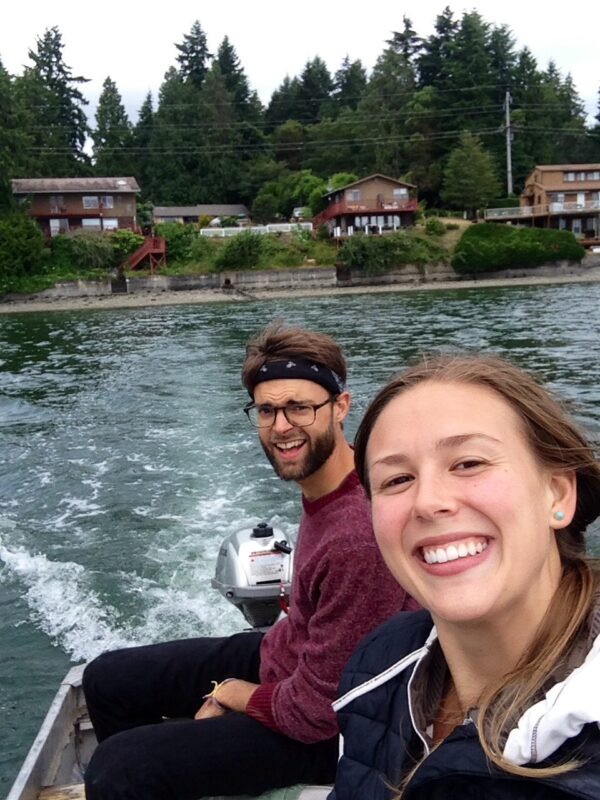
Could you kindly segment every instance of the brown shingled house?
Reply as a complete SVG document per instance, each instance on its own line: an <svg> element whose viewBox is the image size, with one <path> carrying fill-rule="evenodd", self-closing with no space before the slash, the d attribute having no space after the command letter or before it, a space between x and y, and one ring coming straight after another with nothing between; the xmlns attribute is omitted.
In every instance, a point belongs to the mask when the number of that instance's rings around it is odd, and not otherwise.
<svg viewBox="0 0 600 800"><path fill-rule="evenodd" d="M141 190L134 177L99 177L95 178L58 178L12 179L12 189L16 199L29 204L28 214L36 219L48 237L76 230L115 230L124 228L133 230L137 229L136 206L136 195Z"/></svg>
<svg viewBox="0 0 600 800"><path fill-rule="evenodd" d="M504 222L535 227L552 228L571 231L584 245L600 244L600 163L589 164L538 165L526 179L524 190L520 197L519 206L514 208L488 209L485 213L486 221Z"/></svg>
<svg viewBox="0 0 600 800"><path fill-rule="evenodd" d="M317 228L322 225L326 225L332 235L344 236L361 231L380 233L414 225L418 204L415 194L416 186L378 173L364 178L331 191L323 197L328 206L313 219L313 226Z"/></svg>

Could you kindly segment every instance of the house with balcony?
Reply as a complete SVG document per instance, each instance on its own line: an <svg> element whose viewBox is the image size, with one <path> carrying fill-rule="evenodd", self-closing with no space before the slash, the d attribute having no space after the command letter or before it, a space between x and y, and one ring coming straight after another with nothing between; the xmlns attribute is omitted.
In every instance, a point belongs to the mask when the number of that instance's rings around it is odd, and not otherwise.
<svg viewBox="0 0 600 800"><path fill-rule="evenodd" d="M324 197L326 208L313 218L313 228L326 225L332 236L341 237L360 232L379 234L414 225L418 206L416 195L416 187L412 184L380 174L375 174L328 192Z"/></svg>
<svg viewBox="0 0 600 800"><path fill-rule="evenodd" d="M524 190L520 196L519 207L487 209L485 213L486 221L499 222L571 231L584 245L596 245L600 243L600 164L538 165L526 179Z"/></svg>
<svg viewBox="0 0 600 800"><path fill-rule="evenodd" d="M37 220L45 234L50 237L78 230L110 231L124 228L133 230L137 229L136 202L140 188L134 177L95 177L91 178L55 178L15 179L11 181L13 194L17 200L27 205L29 215Z"/></svg>

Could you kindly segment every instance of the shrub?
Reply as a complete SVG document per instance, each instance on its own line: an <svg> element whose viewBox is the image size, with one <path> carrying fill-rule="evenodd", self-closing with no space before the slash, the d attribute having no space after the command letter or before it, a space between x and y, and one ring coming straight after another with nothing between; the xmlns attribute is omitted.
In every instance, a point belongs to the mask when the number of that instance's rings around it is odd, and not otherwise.
<svg viewBox="0 0 600 800"><path fill-rule="evenodd" d="M427 235L434 236L440 236L444 234L446 229L445 225L437 217L431 217L426 220L425 227L425 231Z"/></svg>
<svg viewBox="0 0 600 800"><path fill-rule="evenodd" d="M197 235L197 229L195 225L176 222L158 223L155 228L155 235L164 237L166 241L167 251L167 258L170 263L189 260L191 243Z"/></svg>
<svg viewBox="0 0 600 800"><path fill-rule="evenodd" d="M21 212L14 212L0 219L0 292L10 290L19 278L41 272L46 268L48 255L41 230L36 222Z"/></svg>
<svg viewBox="0 0 600 800"><path fill-rule="evenodd" d="M208 237L202 236L198 233L190 242L188 250L188 256L190 260L199 263L206 264L211 261L214 249L214 244Z"/></svg>
<svg viewBox="0 0 600 800"><path fill-rule="evenodd" d="M570 232L535 228L520 228L506 225L489 223L482 223L468 227L458 242L452 261L453 266L459 273L480 273L513 267L530 268L560 260L581 261L585 252Z"/></svg>
<svg viewBox="0 0 600 800"><path fill-rule="evenodd" d="M368 236L356 235L347 239L339 250L338 259L343 264L351 268L360 270L369 275L379 274L393 268L408 264L422 264L443 261L447 255L444 249L430 240L415 235L411 233L397 233L387 236Z"/></svg>
<svg viewBox="0 0 600 800"><path fill-rule="evenodd" d="M98 269L112 269L118 262L118 258L110 236L99 232L91 231L77 232L70 236L72 259L76 267L83 270Z"/></svg>
<svg viewBox="0 0 600 800"><path fill-rule="evenodd" d="M225 244L219 251L214 262L215 269L219 270L230 269L250 269L257 266L260 260L263 250L263 236L247 231L236 235L227 240Z"/></svg>
<svg viewBox="0 0 600 800"><path fill-rule="evenodd" d="M120 264L144 243L144 237L128 229L122 229L111 232L109 236L114 252L114 258Z"/></svg>

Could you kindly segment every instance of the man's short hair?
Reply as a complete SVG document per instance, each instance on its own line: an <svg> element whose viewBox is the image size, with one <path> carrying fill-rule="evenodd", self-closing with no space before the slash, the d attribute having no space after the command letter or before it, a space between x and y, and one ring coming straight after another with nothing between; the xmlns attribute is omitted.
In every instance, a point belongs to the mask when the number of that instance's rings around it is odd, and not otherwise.
<svg viewBox="0 0 600 800"><path fill-rule="evenodd" d="M346 384L347 370L346 363L341 348L332 337L324 333L307 330L299 327L287 326L282 321L275 321L254 336L247 344L246 355L242 370L242 383L253 397L257 374L265 363L295 357L313 361L329 368L341 378L342 383Z"/></svg>

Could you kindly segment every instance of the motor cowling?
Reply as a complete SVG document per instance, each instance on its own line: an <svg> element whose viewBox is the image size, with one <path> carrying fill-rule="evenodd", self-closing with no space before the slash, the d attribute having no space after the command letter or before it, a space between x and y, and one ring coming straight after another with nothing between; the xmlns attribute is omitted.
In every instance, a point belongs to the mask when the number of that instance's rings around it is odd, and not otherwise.
<svg viewBox="0 0 600 800"><path fill-rule="evenodd" d="M293 561L292 545L284 536L266 523L262 522L250 530L246 529L232 534L224 539L219 550L214 577L210 582L227 600L240 610L247 622L254 628L265 628L275 623L282 610L282 601L288 602L292 575Z"/></svg>

